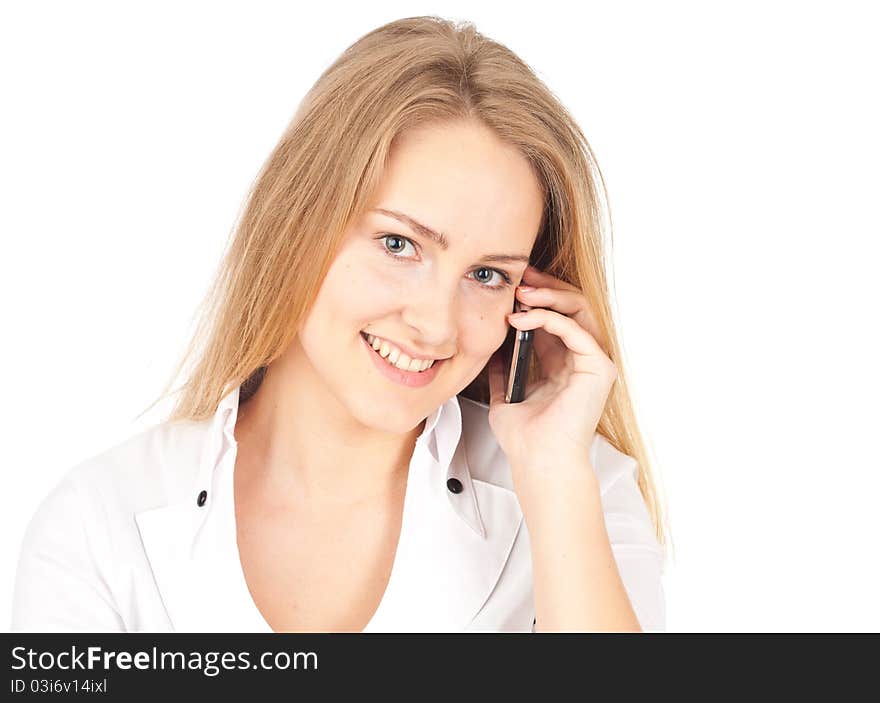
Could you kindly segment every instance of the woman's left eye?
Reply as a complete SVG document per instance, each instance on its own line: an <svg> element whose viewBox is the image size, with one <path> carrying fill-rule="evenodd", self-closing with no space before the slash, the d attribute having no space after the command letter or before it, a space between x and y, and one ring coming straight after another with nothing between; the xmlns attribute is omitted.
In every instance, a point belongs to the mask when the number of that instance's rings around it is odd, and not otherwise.
<svg viewBox="0 0 880 703"><path fill-rule="evenodd" d="M407 237L391 234L385 234L377 238L382 242L382 250L388 255L397 260L402 260L407 257L399 256L399 252L402 251L406 244L410 244L415 250L416 246L415 243ZM486 271L497 274L502 279L503 283L489 285L484 283L485 279L477 279L482 285L482 287L492 290L499 291L509 287L512 282L511 277L505 272L501 270L487 267L479 267L474 271ZM400 247L393 251L386 246L386 242L395 241L403 243L398 245Z"/></svg>

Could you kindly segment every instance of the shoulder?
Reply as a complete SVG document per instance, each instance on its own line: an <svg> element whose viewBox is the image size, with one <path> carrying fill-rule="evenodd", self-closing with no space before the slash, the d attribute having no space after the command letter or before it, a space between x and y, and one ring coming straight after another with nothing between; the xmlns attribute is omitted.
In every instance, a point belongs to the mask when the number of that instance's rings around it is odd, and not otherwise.
<svg viewBox="0 0 880 703"><path fill-rule="evenodd" d="M619 450L604 436L596 433L591 446L591 463L600 488L603 514L608 537L620 575L642 628L647 631L665 631L665 596L662 579L665 566L665 552L657 539L651 516L638 484L639 466L636 459ZM462 432L466 447L466 454L472 477L513 490L509 463L494 437L488 421L489 405L459 397L462 416Z"/></svg>
<svg viewBox="0 0 880 703"><path fill-rule="evenodd" d="M662 556L665 552L657 539L653 521L639 485L639 465L636 459L619 450L603 435L595 433L591 449L591 464L598 481L605 520L612 544L621 548L638 547ZM468 465L472 478L513 490L511 471L507 458L494 436L488 421L489 405L461 397L462 428Z"/></svg>
<svg viewBox="0 0 880 703"><path fill-rule="evenodd" d="M184 495L197 478L205 436L208 426L207 422L182 421L173 423L162 422L139 432L72 467L62 479L60 485L76 486L77 490L90 499L121 507L127 512L136 512L173 502Z"/></svg>
<svg viewBox="0 0 880 703"><path fill-rule="evenodd" d="M175 502L187 494L197 477L207 423L185 421L156 424L70 467L38 505L27 529L27 537L34 537L50 529L61 530L103 521L103 528L132 521L134 513Z"/></svg>
<svg viewBox="0 0 880 703"><path fill-rule="evenodd" d="M37 631L124 630L123 604L133 591L129 572L143 555L135 515L140 511L178 501L197 476L206 425L202 423L157 424L70 467L37 506L25 529L18 558L13 597L13 629Z"/></svg>

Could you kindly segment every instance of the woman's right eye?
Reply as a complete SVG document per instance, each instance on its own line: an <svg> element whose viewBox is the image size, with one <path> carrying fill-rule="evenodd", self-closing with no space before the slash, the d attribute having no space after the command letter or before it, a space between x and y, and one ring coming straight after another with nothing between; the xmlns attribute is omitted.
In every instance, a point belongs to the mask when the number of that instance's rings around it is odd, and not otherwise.
<svg viewBox="0 0 880 703"><path fill-rule="evenodd" d="M415 244L408 238L399 235L389 234L385 234L378 238L383 243L382 247L386 254L395 258L406 258L398 255L405 247L406 243L409 243L415 250Z"/></svg>

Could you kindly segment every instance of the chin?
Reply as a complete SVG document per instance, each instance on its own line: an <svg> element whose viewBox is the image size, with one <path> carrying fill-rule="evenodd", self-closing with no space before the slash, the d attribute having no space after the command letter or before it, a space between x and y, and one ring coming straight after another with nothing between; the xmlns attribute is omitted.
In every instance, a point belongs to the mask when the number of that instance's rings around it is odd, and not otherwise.
<svg viewBox="0 0 880 703"><path fill-rule="evenodd" d="M388 434L404 434L412 431L424 418L416 410L412 403L408 403L402 400L394 400L382 398L373 395L359 402L357 411L352 413L363 425Z"/></svg>

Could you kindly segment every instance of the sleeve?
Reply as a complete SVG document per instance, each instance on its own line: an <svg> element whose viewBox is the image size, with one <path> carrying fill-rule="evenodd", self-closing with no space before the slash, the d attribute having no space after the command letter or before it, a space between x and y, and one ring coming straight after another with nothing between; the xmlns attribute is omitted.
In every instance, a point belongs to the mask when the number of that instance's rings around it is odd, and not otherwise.
<svg viewBox="0 0 880 703"><path fill-rule="evenodd" d="M68 475L41 502L26 528L19 556L13 592L12 632L99 632L124 631L125 627L101 567L110 564L105 555L96 553L96 548L107 536L98 534L94 520L99 511L91 509L74 480Z"/></svg>
<svg viewBox="0 0 880 703"><path fill-rule="evenodd" d="M666 610L663 578L665 553L657 539L651 517L638 485L638 464L632 457L621 454L623 469L602 494L603 509L608 536L620 575L643 631L666 631Z"/></svg>

